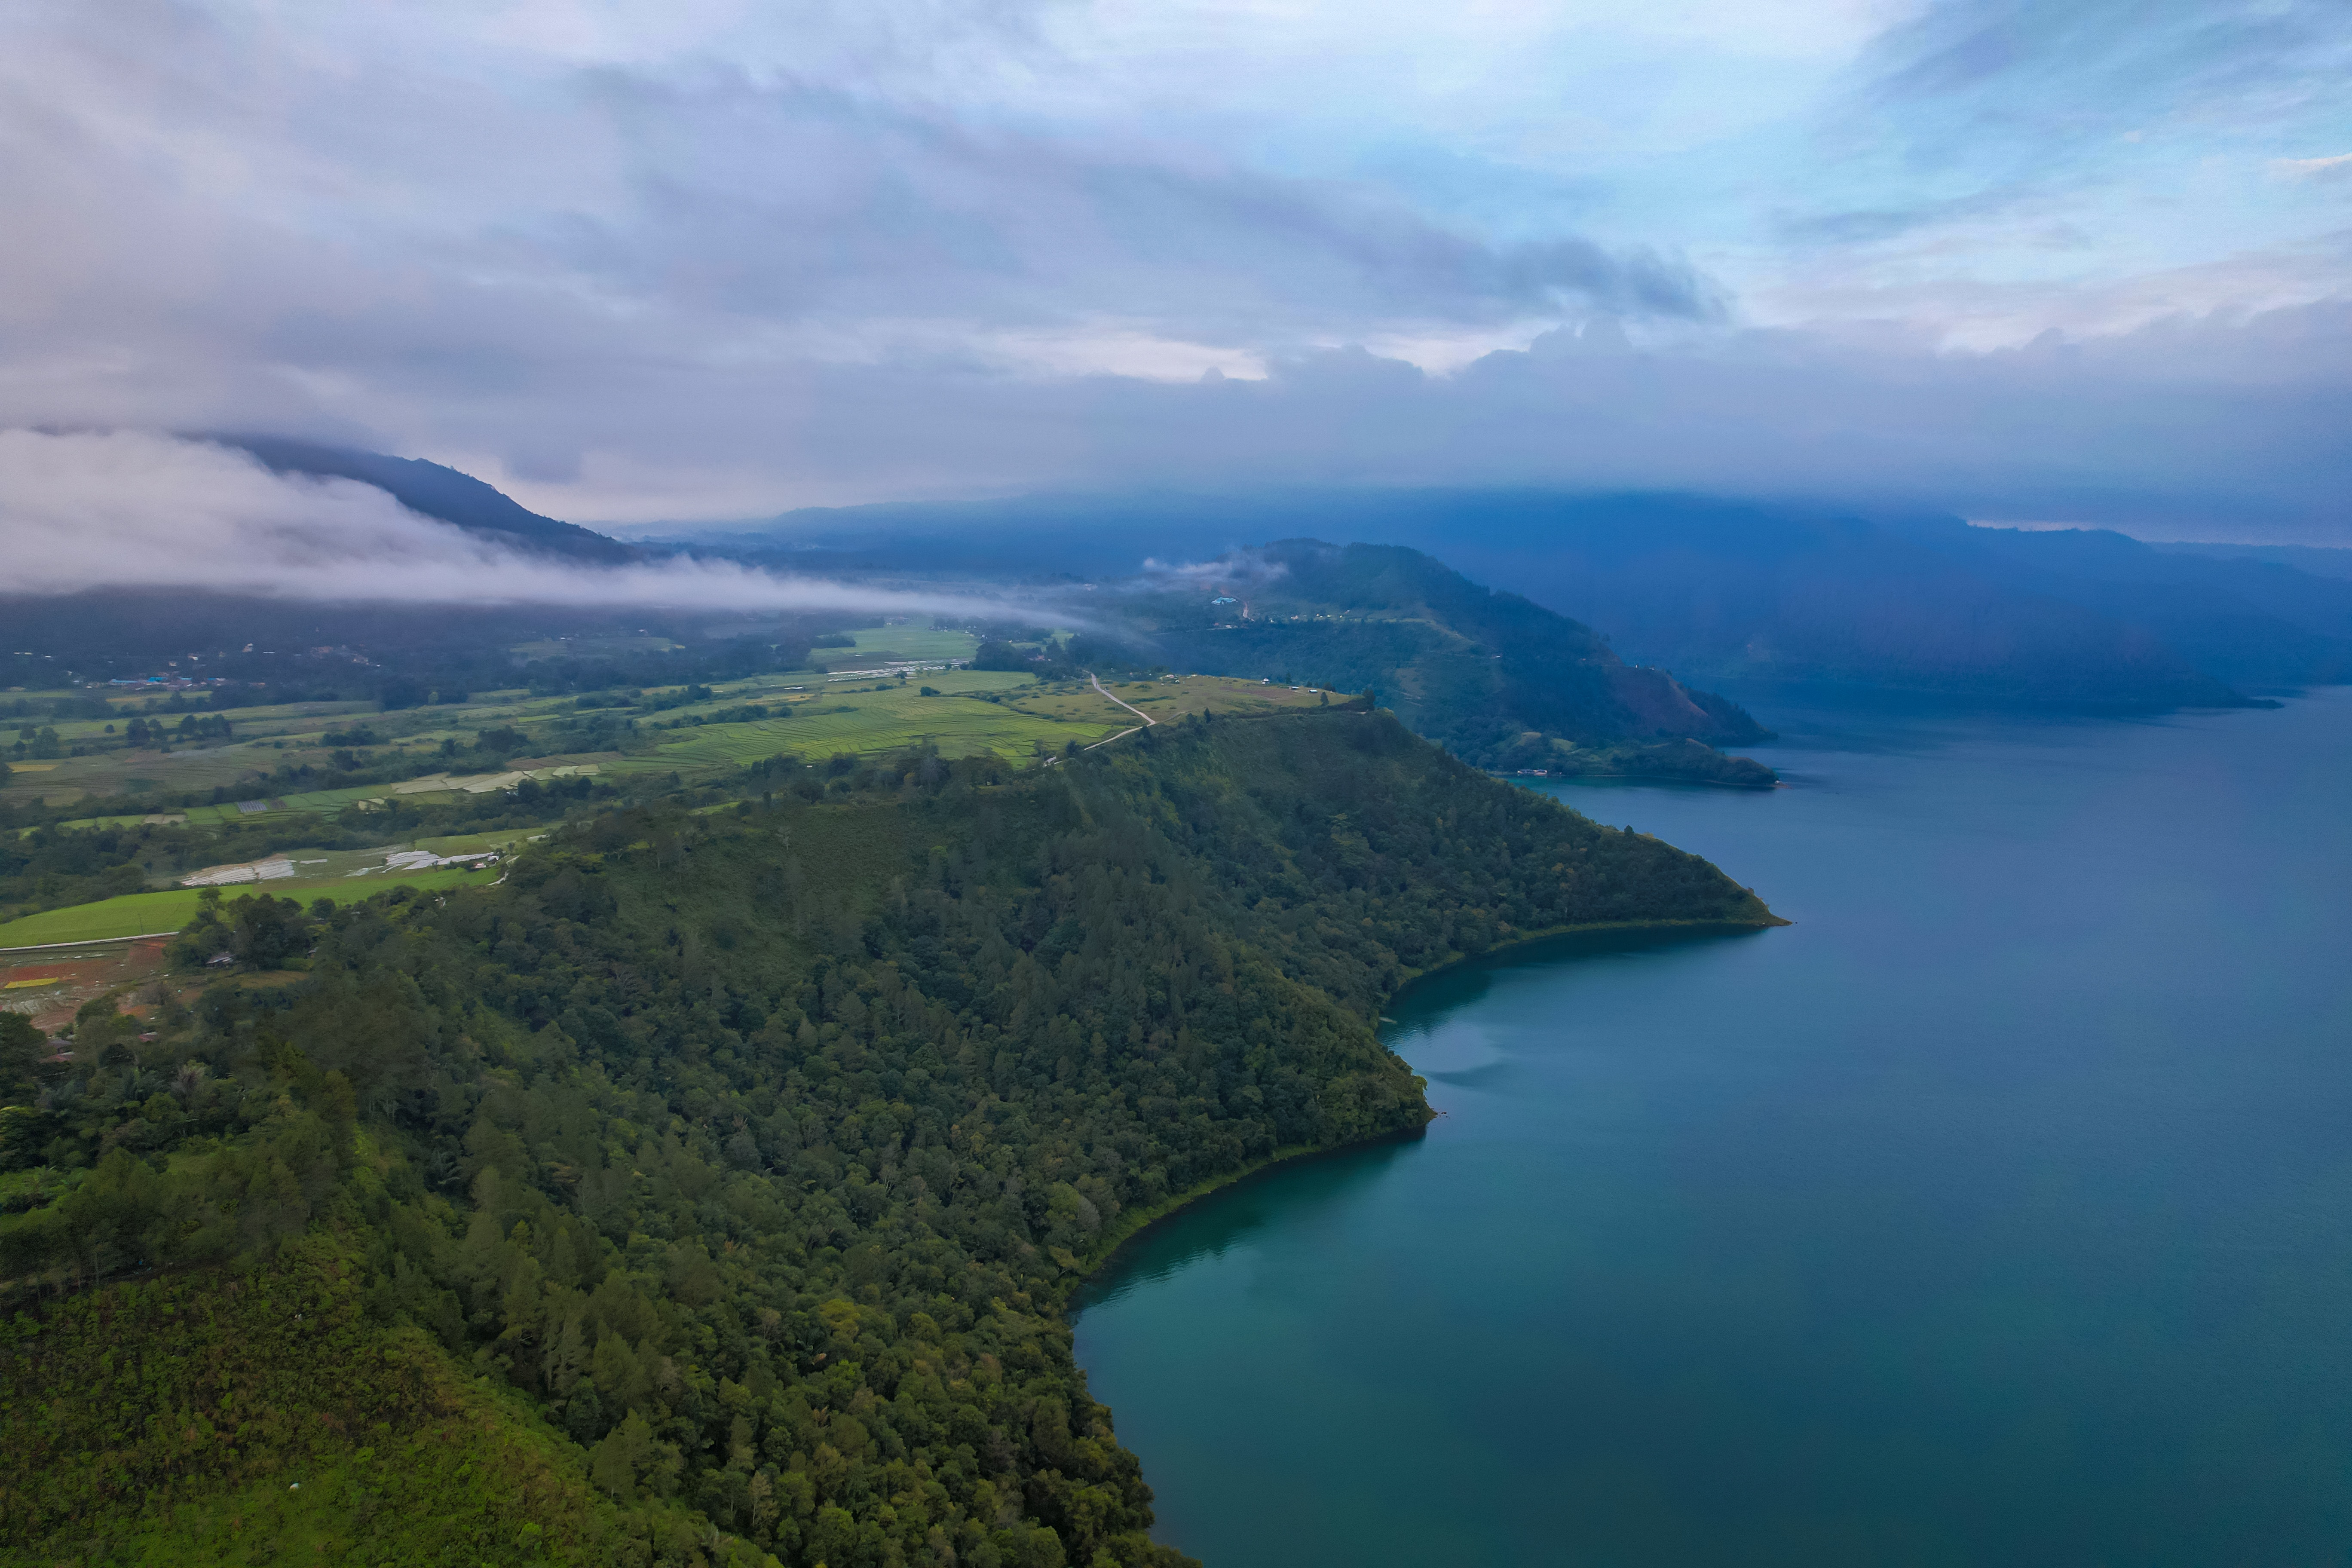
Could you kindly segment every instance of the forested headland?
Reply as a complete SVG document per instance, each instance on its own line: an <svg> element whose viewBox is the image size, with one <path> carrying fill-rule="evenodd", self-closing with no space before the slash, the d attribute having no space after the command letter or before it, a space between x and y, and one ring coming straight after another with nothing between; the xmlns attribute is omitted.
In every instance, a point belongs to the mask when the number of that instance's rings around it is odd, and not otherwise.
<svg viewBox="0 0 2352 1568"><path fill-rule="evenodd" d="M1123 1568L1184 1561L1150 1540L1150 1490L1073 1361L1065 1301L1135 1212L1274 1154L1410 1131L1427 1119L1422 1081L1376 1037L1381 1002L1414 973L1544 931L1608 921L1772 922L1763 904L1703 860L1486 777L1375 711L1338 707L1258 718L1192 720L1021 773L996 758L771 759L717 784L581 806L494 886L332 908L250 895L208 907L174 949L183 973L218 976L133 1018L109 998L84 1009L65 1062L19 1024L0 1063L10 1205L0 1237L14 1314L0 1339L0 1533L26 1562L258 1560L299 1552L355 1562L713 1562Z"/></svg>

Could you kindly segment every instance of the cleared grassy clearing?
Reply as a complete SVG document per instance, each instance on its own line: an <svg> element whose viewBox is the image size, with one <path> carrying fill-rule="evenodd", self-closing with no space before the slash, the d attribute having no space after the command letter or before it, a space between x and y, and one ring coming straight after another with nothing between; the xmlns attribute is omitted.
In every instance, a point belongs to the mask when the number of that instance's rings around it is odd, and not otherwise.
<svg viewBox="0 0 2352 1568"><path fill-rule="evenodd" d="M1106 683L1110 693L1142 710L1160 724L1202 711L1241 714L1321 706L1326 695L1319 690L1265 684L1240 678L1192 675L1171 680ZM1329 693L1329 700L1341 700L1343 693Z"/></svg>
<svg viewBox="0 0 2352 1568"><path fill-rule="evenodd" d="M814 759L838 752L862 754L890 751L931 739L945 756L992 753L1013 759L1032 754L1039 742L1057 751L1070 739L1086 745L1121 726L1107 721L1061 721L1010 702L997 703L951 695L926 698L912 689L843 693L848 712L799 712L793 718L698 727L661 745L652 756L634 759L620 766L660 770L740 765L783 752Z"/></svg>
<svg viewBox="0 0 2352 1568"><path fill-rule="evenodd" d="M1131 714L1100 696L1086 680L1037 685L1019 695L1018 706L1024 711L1067 721L1102 724L1118 730L1138 722Z"/></svg>
<svg viewBox="0 0 2352 1568"><path fill-rule="evenodd" d="M105 940L177 929L194 917L202 889L177 889L131 894L29 916L0 925L0 948ZM295 878L219 889L225 901L253 891L309 901L323 896L340 904L354 903L395 886L407 886L421 892L497 880L497 870L471 871L453 868L407 874L350 879Z"/></svg>
<svg viewBox="0 0 2352 1568"><path fill-rule="evenodd" d="M868 755L932 740L947 756L992 752L1013 760L1031 756L1040 744L1057 752L1071 739L1088 745L1138 724L1135 716L1081 682L1038 685L1024 676L986 672L949 672L908 682L838 685L797 705L793 718L696 727L614 767L614 773L680 771L738 766L784 752L813 760L837 752ZM1110 686L1112 693L1164 723L1202 710L1236 714L1318 706L1322 694L1233 678L1194 676L1179 680L1130 682ZM960 689L994 691L1003 700L992 702L955 694ZM919 694L921 685L931 684L943 695L926 699ZM851 712L821 711L837 705Z"/></svg>

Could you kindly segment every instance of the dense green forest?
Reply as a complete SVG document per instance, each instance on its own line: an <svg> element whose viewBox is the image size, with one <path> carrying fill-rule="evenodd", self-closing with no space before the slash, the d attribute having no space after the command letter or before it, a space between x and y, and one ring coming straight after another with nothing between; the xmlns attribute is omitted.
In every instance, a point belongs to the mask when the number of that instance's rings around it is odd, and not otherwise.
<svg viewBox="0 0 2352 1568"><path fill-rule="evenodd" d="M320 1550L349 1562L751 1562L1109 1567L1183 1561L1149 1540L1150 1492L1074 1363L1063 1302L1084 1270L1180 1194L1281 1153L1417 1131L1428 1116L1420 1081L1375 1036L1381 1000L1414 973L1535 932L1603 921L1771 921L1762 904L1703 860L1487 778L1360 705L1258 719L1192 721L1018 775L992 758L772 759L716 787L578 807L498 886L334 908L252 895L210 904L174 946L183 972L222 976L135 1019L105 999L84 1009L64 1063L17 1020L1 1044L1 1262L16 1310L0 1354L0 1533L31 1562L268 1561Z"/></svg>

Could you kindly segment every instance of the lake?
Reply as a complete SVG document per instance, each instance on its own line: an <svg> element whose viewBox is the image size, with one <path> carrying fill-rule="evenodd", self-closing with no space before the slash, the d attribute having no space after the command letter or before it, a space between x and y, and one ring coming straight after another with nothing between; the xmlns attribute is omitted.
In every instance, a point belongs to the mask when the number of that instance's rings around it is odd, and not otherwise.
<svg viewBox="0 0 2352 1568"><path fill-rule="evenodd" d="M2125 721L1755 704L1785 739L1758 751L1790 785L1769 794L1633 786L1553 786L1576 808L1706 855L1796 924L1756 934L1561 939L1426 979L1397 999L1383 1035L1423 1075L1441 1116L1422 1138L1285 1166L1192 1206L1126 1248L1081 1301L1077 1354L1158 1494L1159 1537L1220 1568L1355 1565L2315 1564L2352 1559L2352 696L2337 688L2263 710Z"/></svg>

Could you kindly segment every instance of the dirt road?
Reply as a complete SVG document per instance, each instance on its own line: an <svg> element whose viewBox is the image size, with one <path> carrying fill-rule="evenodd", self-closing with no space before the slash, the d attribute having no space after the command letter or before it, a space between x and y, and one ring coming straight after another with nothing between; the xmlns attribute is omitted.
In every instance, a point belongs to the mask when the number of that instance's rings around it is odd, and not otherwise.
<svg viewBox="0 0 2352 1568"><path fill-rule="evenodd" d="M1147 713L1110 693L1093 672L1089 671L1088 678L1097 691L1109 700L1140 719L1141 724L1118 732L1083 749L1090 751L1137 732L1142 728L1156 727L1156 721Z"/></svg>

